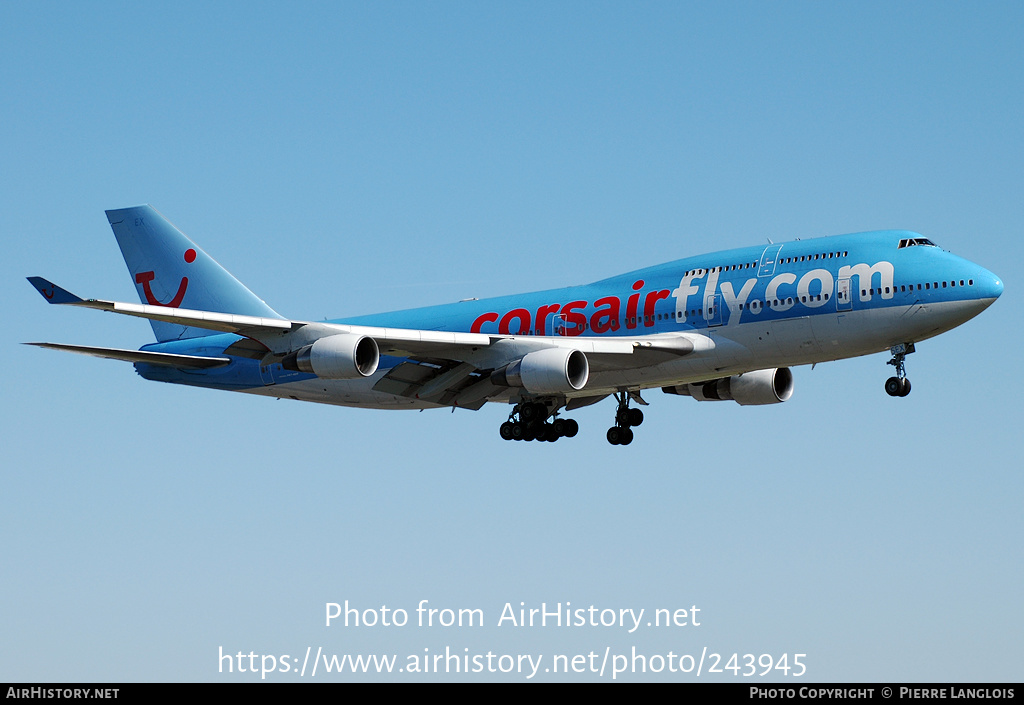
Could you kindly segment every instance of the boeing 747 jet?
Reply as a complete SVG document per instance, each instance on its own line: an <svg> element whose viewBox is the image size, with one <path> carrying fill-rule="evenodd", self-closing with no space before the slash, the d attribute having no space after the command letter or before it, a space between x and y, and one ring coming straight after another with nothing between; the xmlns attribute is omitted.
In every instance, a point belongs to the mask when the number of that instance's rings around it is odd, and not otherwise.
<svg viewBox="0 0 1024 705"><path fill-rule="evenodd" d="M279 315L149 205L105 212L140 296L140 304L81 298L39 276L28 279L51 304L91 308L149 319L158 342L133 350L50 343L32 345L131 362L145 379L337 405L387 409L460 408L479 410L489 401L510 405L512 411L499 430L503 439L553 441L578 434L578 423L564 414L613 396L617 408L606 438L613 445L629 445L643 419L641 392L652 388L702 401L731 400L746 406L788 401L794 389L791 367L891 351L893 371L883 386L891 397L905 397L911 390L904 359L920 342L961 325L989 307L1004 291L1000 278L980 266L943 250L928 239L910 231L877 231L755 246L681 259L578 286L320 322L287 319Z"/></svg>

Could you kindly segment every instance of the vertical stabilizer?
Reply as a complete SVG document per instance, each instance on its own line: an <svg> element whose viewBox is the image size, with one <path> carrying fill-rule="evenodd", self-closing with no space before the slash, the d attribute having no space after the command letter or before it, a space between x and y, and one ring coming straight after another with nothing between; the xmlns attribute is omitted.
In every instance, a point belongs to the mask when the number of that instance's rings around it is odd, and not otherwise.
<svg viewBox="0 0 1024 705"><path fill-rule="evenodd" d="M139 295L140 301L145 304L271 318L282 318L278 314L149 205L105 211ZM152 320L151 324L158 341L199 337L210 334L207 330Z"/></svg>

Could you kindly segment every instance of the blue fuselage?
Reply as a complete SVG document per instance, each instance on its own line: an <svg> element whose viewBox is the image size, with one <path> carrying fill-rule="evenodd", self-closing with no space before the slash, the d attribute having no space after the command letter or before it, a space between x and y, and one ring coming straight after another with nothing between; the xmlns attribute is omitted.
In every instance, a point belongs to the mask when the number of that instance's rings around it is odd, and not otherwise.
<svg viewBox="0 0 1024 705"><path fill-rule="evenodd" d="M649 387L777 366L799 365L877 352L896 344L917 342L961 324L991 304L1003 292L1000 278L978 265L944 251L911 231L880 231L742 248L687 258L631 272L580 286L339 319L331 322L375 327L467 332L513 336L615 337L692 332L704 334L715 342L716 355L693 362L667 363L645 374L594 374L589 392L633 386ZM231 333L151 345L146 350L198 355L230 355L233 364L217 369L190 372L138 363L137 368L145 378L308 399L302 388L297 396L287 393L289 384L308 382L313 376L250 358L232 356L229 347L240 339ZM331 398L334 392L326 389L315 401L361 404L350 392L348 401ZM403 360L385 357L380 370L391 369Z"/></svg>

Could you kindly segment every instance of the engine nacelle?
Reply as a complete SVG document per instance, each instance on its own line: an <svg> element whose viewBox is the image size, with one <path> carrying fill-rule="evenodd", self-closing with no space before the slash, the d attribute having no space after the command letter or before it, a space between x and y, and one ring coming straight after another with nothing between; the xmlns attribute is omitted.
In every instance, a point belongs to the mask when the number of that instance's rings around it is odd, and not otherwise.
<svg viewBox="0 0 1024 705"><path fill-rule="evenodd" d="M793 376L789 368L761 370L695 384L682 385L661 388L666 393L690 396L699 401L733 400L742 405L758 405L779 403L786 401L792 396L794 387Z"/></svg>
<svg viewBox="0 0 1024 705"><path fill-rule="evenodd" d="M519 360L493 372L490 379L497 385L512 387L522 387L532 394L543 394L566 393L581 390L586 384L589 378L589 363L584 353L578 350L563 348L549 348L529 353Z"/></svg>
<svg viewBox="0 0 1024 705"><path fill-rule="evenodd" d="M283 369L314 374L321 378L334 379L351 379L371 376L377 369L380 355L376 341L369 337L353 334L339 334L318 339L312 344L304 347L286 356L282 362Z"/></svg>

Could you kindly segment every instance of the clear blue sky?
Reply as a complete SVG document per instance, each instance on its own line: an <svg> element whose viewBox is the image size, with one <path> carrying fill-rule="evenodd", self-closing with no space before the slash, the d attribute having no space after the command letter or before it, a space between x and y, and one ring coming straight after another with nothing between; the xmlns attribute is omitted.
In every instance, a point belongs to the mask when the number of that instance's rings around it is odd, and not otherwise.
<svg viewBox="0 0 1024 705"><path fill-rule="evenodd" d="M247 680L218 672L218 651L301 656L309 646L330 653L421 653L570 654L591 652L807 654L803 681L1020 681L1024 590L1019 360L1024 172L1021 3L83 3L0 3L0 286L7 309L0 457L0 681ZM395 413L328 407L143 382L128 365L21 346L34 339L135 348L152 340L146 322L46 306L23 277L45 275L84 296L131 300L136 296L102 210L150 202L277 310L296 319L351 315L578 283L666 260L728 247L889 227L912 229L1001 275L1007 291L982 317L919 347L906 363L915 388L906 400L885 396L886 355L797 369L793 400L765 409L708 404L648 391L647 419L629 448L611 448L603 438L614 411L610 401L578 412L581 433L556 444L509 444L496 432L508 409ZM701 608L701 626L671 629L496 627L505 602L619 609ZM480 608L488 624L474 629L323 627L326 601L412 610L425 598L435 607ZM666 672L633 679L686 679ZM537 679L592 679L543 673Z"/></svg>

